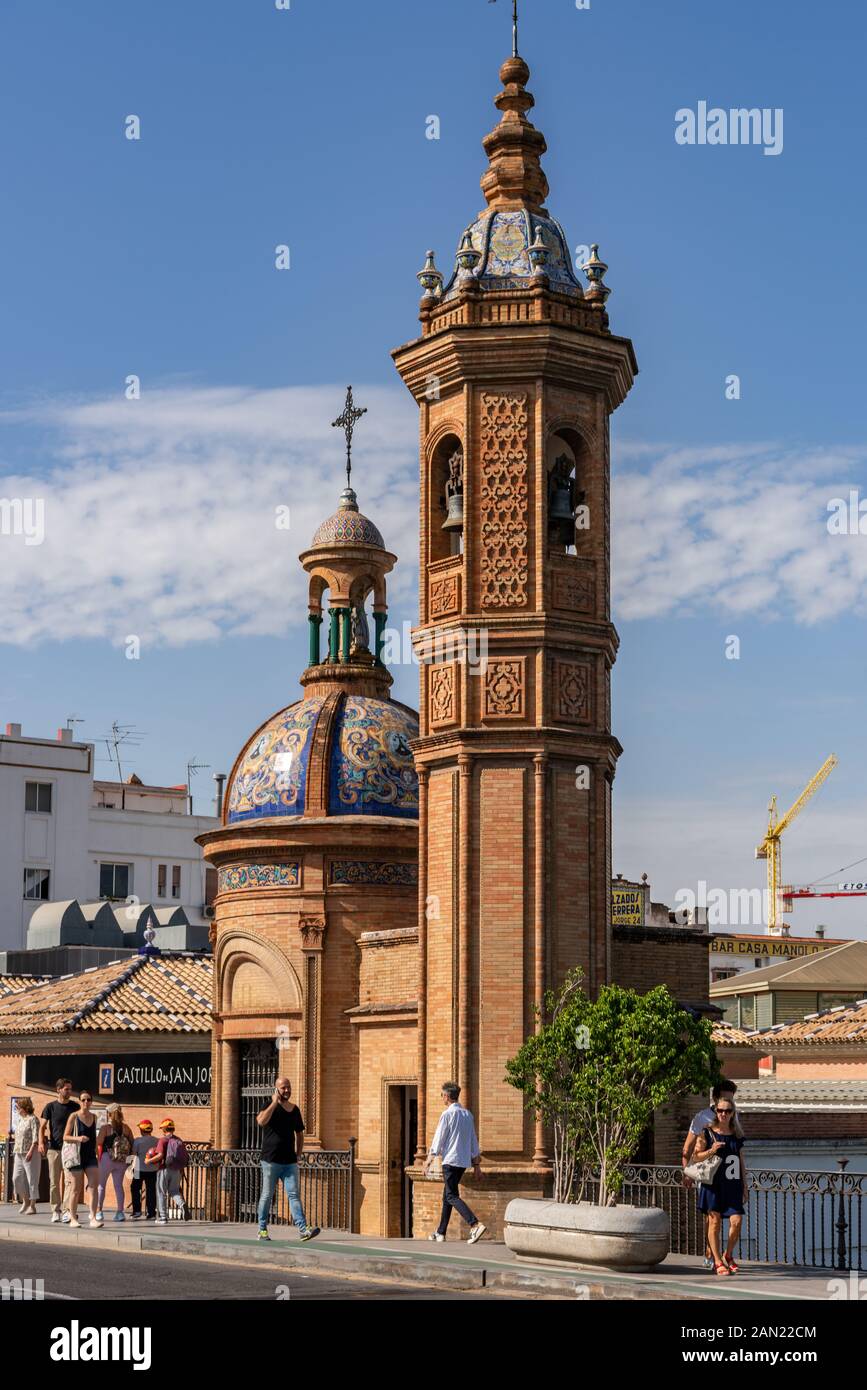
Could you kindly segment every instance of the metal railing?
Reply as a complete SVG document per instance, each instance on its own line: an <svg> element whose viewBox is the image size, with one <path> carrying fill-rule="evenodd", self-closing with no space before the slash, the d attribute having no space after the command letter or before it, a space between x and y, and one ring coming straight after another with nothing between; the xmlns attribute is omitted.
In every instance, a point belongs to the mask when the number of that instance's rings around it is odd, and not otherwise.
<svg viewBox="0 0 867 1390"><path fill-rule="evenodd" d="M752 1170L747 1173L747 1199L739 1249L743 1258L769 1263L839 1270L867 1270L867 1174L846 1173L846 1160L838 1160L839 1172L819 1172L796 1169ZM704 1255L704 1219L697 1206L697 1189L685 1186L681 1167L664 1165L631 1165L626 1168L620 1203L664 1208L670 1219L672 1254ZM586 1184L585 1199L594 1201L598 1192L598 1180Z"/></svg>
<svg viewBox="0 0 867 1390"><path fill-rule="evenodd" d="M208 1146L187 1144L190 1162L185 1171L183 1190L190 1219L217 1222L252 1222L256 1220L262 1181L259 1154L249 1150L212 1149ZM348 1150L316 1150L303 1153L298 1163L300 1194L306 1218L310 1224L329 1229L351 1232L356 1230L356 1139L350 1139ZM281 1184L276 1191L269 1218L270 1225L292 1225L286 1192Z"/></svg>

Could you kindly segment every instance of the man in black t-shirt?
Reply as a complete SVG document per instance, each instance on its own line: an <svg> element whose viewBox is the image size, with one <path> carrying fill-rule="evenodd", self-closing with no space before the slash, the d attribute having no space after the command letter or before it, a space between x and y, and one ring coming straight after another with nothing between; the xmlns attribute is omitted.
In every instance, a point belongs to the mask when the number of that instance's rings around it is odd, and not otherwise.
<svg viewBox="0 0 867 1390"><path fill-rule="evenodd" d="M71 1100L72 1082L68 1079L60 1078L56 1083L57 1099L45 1105L41 1116L39 1150L44 1157L47 1153L50 1183L50 1200L52 1207L52 1222L69 1222L70 1216L65 1207L65 1176L61 1159L63 1137L69 1116L80 1108L78 1103Z"/></svg>
<svg viewBox="0 0 867 1390"><path fill-rule="evenodd" d="M303 1150L303 1121L300 1110L291 1100L291 1084L287 1078L281 1078L277 1081L271 1102L256 1117L262 1132L262 1144L260 1158L262 1174L262 1190L258 1208L259 1230L258 1239L269 1240L268 1220L274 1194L279 1182L283 1182L294 1224L299 1229L302 1241L310 1240L319 1234L319 1227L308 1227L300 1197L298 1171L298 1160Z"/></svg>

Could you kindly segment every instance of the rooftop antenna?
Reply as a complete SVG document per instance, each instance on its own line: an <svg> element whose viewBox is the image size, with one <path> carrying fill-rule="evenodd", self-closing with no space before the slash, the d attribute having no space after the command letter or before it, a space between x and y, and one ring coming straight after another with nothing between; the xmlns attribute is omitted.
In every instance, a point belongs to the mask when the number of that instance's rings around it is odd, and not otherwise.
<svg viewBox="0 0 867 1390"><path fill-rule="evenodd" d="M346 437L347 460L346 464L347 478L347 489L351 489L351 457L352 439L356 423L367 412L367 408L356 408L354 404L352 385L347 388L346 400L343 413L337 419L332 422L332 427L342 428Z"/></svg>
<svg viewBox="0 0 867 1390"><path fill-rule="evenodd" d="M189 799L189 814L193 816L193 799L191 787L191 779L198 771L210 769L211 765L198 762L194 756L187 764L187 784Z"/></svg>
<svg viewBox="0 0 867 1390"><path fill-rule="evenodd" d="M86 722L83 717L71 716L66 719L66 728L73 732L75 724L80 724Z"/></svg>
<svg viewBox="0 0 867 1390"><path fill-rule="evenodd" d="M513 0L513 57L518 57L518 0ZM496 3L496 0L489 0L489 3Z"/></svg>
<svg viewBox="0 0 867 1390"><path fill-rule="evenodd" d="M120 756L120 748L128 743L132 747L139 747L143 735L134 725L122 726L117 721L113 721L110 735L100 736L100 741L105 743L107 748L109 761L114 763L117 768L119 781L123 783L123 774Z"/></svg>

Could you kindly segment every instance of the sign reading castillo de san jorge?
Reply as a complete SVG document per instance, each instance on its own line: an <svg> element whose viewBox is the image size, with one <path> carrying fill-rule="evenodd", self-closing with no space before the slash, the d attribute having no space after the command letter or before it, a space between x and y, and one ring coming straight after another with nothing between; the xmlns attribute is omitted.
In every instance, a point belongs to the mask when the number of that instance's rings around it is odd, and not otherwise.
<svg viewBox="0 0 867 1390"><path fill-rule="evenodd" d="M210 1106L211 1096L211 1057L208 1051L179 1054L113 1054L69 1055L61 1059L55 1056L31 1056L26 1058L25 1085L51 1090L60 1074L72 1079L74 1095L83 1088L92 1091L95 1103L112 1100L122 1104L158 1104L170 1107Z"/></svg>

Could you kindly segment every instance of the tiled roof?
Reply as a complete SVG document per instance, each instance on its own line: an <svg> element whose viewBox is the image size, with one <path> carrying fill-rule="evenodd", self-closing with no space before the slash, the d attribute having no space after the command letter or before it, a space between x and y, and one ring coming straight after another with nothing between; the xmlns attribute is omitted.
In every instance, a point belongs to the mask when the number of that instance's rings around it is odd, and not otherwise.
<svg viewBox="0 0 867 1390"><path fill-rule="evenodd" d="M715 1045L729 1047L736 1046L755 1047L754 1035L748 1033L744 1030L722 1020L721 1020L714 1023L712 1031L712 1040Z"/></svg>
<svg viewBox="0 0 867 1390"><path fill-rule="evenodd" d="M52 977L45 975L0 975L0 998L15 994L40 984Z"/></svg>
<svg viewBox="0 0 867 1390"><path fill-rule="evenodd" d="M125 1032L208 1033L212 1023L211 1008L212 958L180 953L155 957L137 956L41 983L0 1000L0 1038L5 1035L58 1033L74 1031Z"/></svg>
<svg viewBox="0 0 867 1390"><path fill-rule="evenodd" d="M736 1099L738 1110L745 1113L767 1111L867 1111L867 1080L822 1080L816 1079L780 1080L773 1076L754 1079L738 1079Z"/></svg>
<svg viewBox="0 0 867 1390"><path fill-rule="evenodd" d="M867 999L859 999L851 1004L839 1006L806 1016L801 1020L772 1027L750 1037L768 1045L769 1050L791 1045L810 1045L818 1042L834 1044L859 1043L867 1045Z"/></svg>

